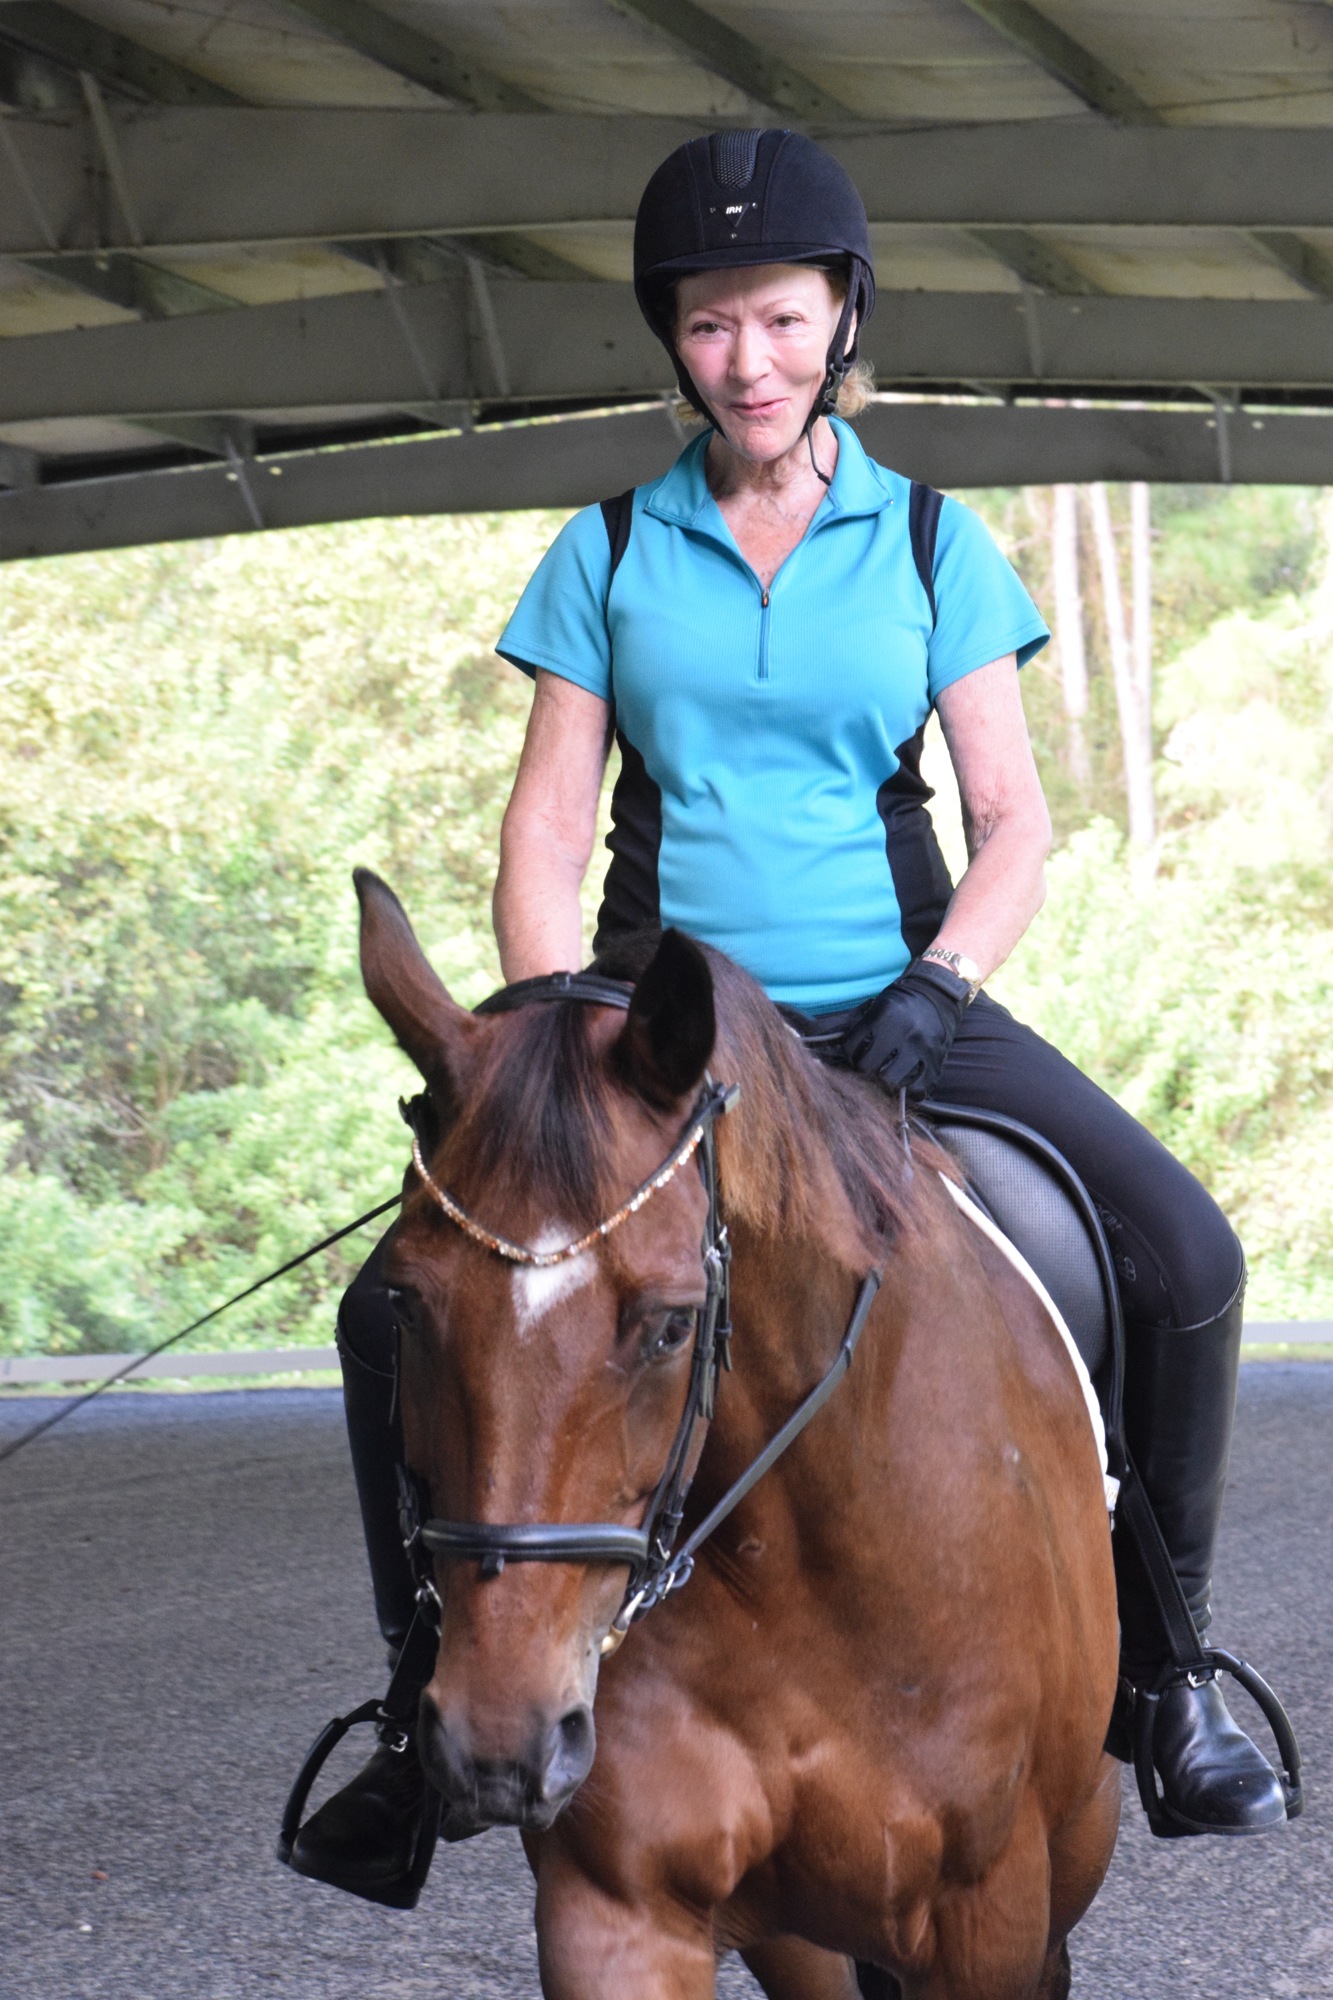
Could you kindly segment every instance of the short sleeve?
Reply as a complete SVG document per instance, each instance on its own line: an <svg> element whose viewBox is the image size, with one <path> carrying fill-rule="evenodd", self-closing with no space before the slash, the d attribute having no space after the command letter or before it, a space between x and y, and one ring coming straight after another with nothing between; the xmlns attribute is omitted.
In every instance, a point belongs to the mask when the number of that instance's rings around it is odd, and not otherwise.
<svg viewBox="0 0 1333 2000"><path fill-rule="evenodd" d="M1013 568L997 546L985 524L974 511L952 498L945 498L940 516L934 567L936 618L928 649L929 692L933 703L944 688L992 661L1014 651L1020 667L1045 645L1051 634Z"/></svg>
<svg viewBox="0 0 1333 2000"><path fill-rule="evenodd" d="M610 547L606 524L599 506L582 509L564 526L530 579L496 647L499 654L523 671L543 668L608 701L611 697L611 652L606 620L606 599L610 578Z"/></svg>

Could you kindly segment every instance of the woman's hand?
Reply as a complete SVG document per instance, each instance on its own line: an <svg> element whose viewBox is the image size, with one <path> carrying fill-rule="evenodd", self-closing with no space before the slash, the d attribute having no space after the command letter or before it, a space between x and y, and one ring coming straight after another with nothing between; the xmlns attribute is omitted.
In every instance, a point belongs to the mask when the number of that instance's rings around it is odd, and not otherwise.
<svg viewBox="0 0 1333 2000"><path fill-rule="evenodd" d="M933 1093L969 999L968 983L943 966L919 959L904 974L859 1008L842 1036L841 1051L851 1067L876 1076L890 1091L906 1090L909 1097L918 1102Z"/></svg>
<svg viewBox="0 0 1333 2000"><path fill-rule="evenodd" d="M583 954L580 891L594 845L601 785L610 745L610 711L607 702L559 676L539 669L519 768L501 829L501 858L493 899L493 915L503 973L508 982L581 967Z"/></svg>

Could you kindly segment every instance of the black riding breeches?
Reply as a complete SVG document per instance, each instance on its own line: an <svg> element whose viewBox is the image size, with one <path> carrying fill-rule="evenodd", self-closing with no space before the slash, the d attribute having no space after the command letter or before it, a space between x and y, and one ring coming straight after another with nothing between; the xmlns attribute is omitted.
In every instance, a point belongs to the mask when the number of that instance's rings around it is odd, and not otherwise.
<svg viewBox="0 0 1333 2000"><path fill-rule="evenodd" d="M1243 1274L1243 1251L1229 1223L1203 1186L1142 1125L1049 1044L983 992L965 1014L935 1093L935 1100L1002 1113L1032 1128L1066 1158L1097 1204L1115 1261L1126 1321L1149 1327L1190 1327L1214 1320L1233 1298Z"/></svg>

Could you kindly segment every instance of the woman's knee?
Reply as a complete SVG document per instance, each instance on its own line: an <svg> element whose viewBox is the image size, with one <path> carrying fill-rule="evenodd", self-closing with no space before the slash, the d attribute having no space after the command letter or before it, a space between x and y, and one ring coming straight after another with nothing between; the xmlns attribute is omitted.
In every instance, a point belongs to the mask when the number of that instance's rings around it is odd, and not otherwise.
<svg viewBox="0 0 1333 2000"><path fill-rule="evenodd" d="M392 1375L396 1364L396 1332L393 1306L382 1275L387 1236L378 1243L342 1297L337 1316L337 1338L340 1349L355 1362L377 1374Z"/></svg>

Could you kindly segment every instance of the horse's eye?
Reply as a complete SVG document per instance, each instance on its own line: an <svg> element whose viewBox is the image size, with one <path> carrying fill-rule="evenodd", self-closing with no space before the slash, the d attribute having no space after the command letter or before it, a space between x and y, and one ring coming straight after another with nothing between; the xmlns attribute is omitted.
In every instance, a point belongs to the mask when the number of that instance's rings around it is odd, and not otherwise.
<svg viewBox="0 0 1333 2000"><path fill-rule="evenodd" d="M655 1316L647 1326L643 1342L643 1354L648 1361L657 1361L668 1359L688 1344L694 1336L697 1322L696 1308L680 1308L671 1312Z"/></svg>

